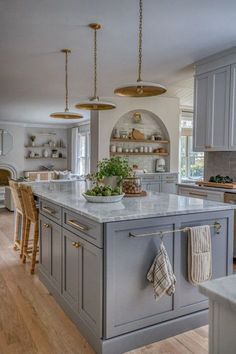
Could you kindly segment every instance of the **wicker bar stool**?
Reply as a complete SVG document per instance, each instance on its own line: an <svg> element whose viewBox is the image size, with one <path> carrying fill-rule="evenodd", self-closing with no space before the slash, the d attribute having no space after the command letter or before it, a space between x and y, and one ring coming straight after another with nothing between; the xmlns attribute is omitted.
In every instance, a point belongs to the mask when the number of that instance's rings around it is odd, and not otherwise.
<svg viewBox="0 0 236 354"><path fill-rule="evenodd" d="M22 258L23 252L23 242L25 231L26 221L26 217L25 213L22 199L21 194L19 187L19 183L15 181L11 180L9 180L9 186L11 190L12 195L15 207L15 217L14 238L14 245L13 243L14 250L18 250L19 249L21 250L20 255ZM19 239L19 234L20 218L22 222L21 225L21 230L20 237Z"/></svg>
<svg viewBox="0 0 236 354"><path fill-rule="evenodd" d="M24 240L23 251L23 263L27 262L26 261L26 257L31 259L31 274L34 274L35 267L36 261L36 257L38 250L39 229L38 220L38 212L32 191L31 187L26 185L21 184L23 185L20 185L20 190L24 207L24 209L26 216L26 223ZM31 222L33 224L34 228L33 239L33 243L32 247L29 247L29 238Z"/></svg>

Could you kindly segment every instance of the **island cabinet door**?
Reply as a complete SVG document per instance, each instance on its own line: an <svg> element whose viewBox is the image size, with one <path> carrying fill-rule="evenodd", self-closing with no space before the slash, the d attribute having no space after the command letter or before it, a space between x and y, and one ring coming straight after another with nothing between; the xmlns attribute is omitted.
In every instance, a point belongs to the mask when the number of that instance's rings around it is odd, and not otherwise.
<svg viewBox="0 0 236 354"><path fill-rule="evenodd" d="M178 307L182 314L203 309L208 307L208 303L207 298L200 293L197 286L191 284L188 280L188 263L187 259L188 241L188 232L181 232L176 239L176 249L179 249L180 259L180 272L177 271L178 281L178 295L176 298L176 306ZM211 229L212 253L212 279L228 275L231 271L229 263L233 257L229 258L231 243L227 236L230 234L230 227L226 218L220 219L216 219L211 216L208 219L206 215L203 221L195 216L196 220L191 222L181 223L180 228L202 225L213 225L216 220L221 223L221 229L218 235L212 227Z"/></svg>
<svg viewBox="0 0 236 354"><path fill-rule="evenodd" d="M40 229L40 268L43 273L47 276L54 287L61 293L61 269L62 265L61 256L61 227L44 216L40 215L39 221Z"/></svg>
<svg viewBox="0 0 236 354"><path fill-rule="evenodd" d="M142 234L149 234L157 231L172 230L174 226L169 218L169 223L155 219L146 219L133 221L112 223L106 226L105 261L105 278L106 282L105 291L105 302L106 306L105 313L105 337L108 338L132 331L167 320L173 316L174 302L174 297L165 295L156 302L152 285L147 279L147 274L157 254L161 242L160 237L151 236L137 237L129 237L130 232L138 236ZM173 267L175 270L174 257L174 238L172 233L164 238L164 244Z"/></svg>
<svg viewBox="0 0 236 354"><path fill-rule="evenodd" d="M75 316L86 322L89 326L98 336L102 337L102 289L103 285L102 272L102 250L86 241L82 238L66 230L63 230L63 288L62 290L63 296L72 310Z"/></svg>

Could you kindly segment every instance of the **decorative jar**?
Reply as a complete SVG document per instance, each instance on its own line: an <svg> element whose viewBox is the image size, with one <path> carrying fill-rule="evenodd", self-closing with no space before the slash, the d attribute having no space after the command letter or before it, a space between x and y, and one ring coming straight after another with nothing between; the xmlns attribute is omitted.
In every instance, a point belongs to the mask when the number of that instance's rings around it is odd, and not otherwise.
<svg viewBox="0 0 236 354"><path fill-rule="evenodd" d="M139 177L133 176L135 177L128 177L123 179L122 186L123 193L128 194L139 194L142 192L141 183L141 178Z"/></svg>

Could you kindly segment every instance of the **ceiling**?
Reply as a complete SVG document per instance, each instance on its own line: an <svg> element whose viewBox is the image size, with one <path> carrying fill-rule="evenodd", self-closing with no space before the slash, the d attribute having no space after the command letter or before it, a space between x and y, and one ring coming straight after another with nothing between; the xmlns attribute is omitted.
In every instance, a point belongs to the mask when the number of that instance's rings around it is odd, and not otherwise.
<svg viewBox="0 0 236 354"><path fill-rule="evenodd" d="M99 45L99 96L109 97L113 96L113 89L120 84L136 80L137 30L138 0L0 0L0 121L47 123L53 120L47 117L49 113L63 109L63 96L64 84L63 80L64 58L59 49L66 47L72 50L69 65L71 109L80 98L90 96L92 92L92 33L86 24L99 21L103 27L98 35ZM236 0L144 0L144 52L143 79L167 84L169 96L179 96L183 105L192 105L192 85L193 63L201 58L236 45L236 24L235 20Z"/></svg>

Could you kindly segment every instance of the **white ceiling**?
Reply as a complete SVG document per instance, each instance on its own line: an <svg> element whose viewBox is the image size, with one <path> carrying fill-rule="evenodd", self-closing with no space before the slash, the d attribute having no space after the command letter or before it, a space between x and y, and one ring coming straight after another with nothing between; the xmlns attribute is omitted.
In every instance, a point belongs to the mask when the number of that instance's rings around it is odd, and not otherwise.
<svg viewBox="0 0 236 354"><path fill-rule="evenodd" d="M66 46L72 50L70 61L70 95L71 108L82 97L91 96L92 84L92 32L86 25L91 22L100 22L103 27L98 35L99 43L99 76L100 82L99 95L109 97L113 96L113 89L121 83L133 81L136 77L137 29L138 0L0 0L0 120L28 122L53 122L48 116L50 112L63 109L63 72L64 68L63 55L58 52ZM192 84L193 62L214 53L236 45L236 0L144 0L144 56L143 79L165 83L169 90L169 95L177 95L184 106L192 103Z"/></svg>

